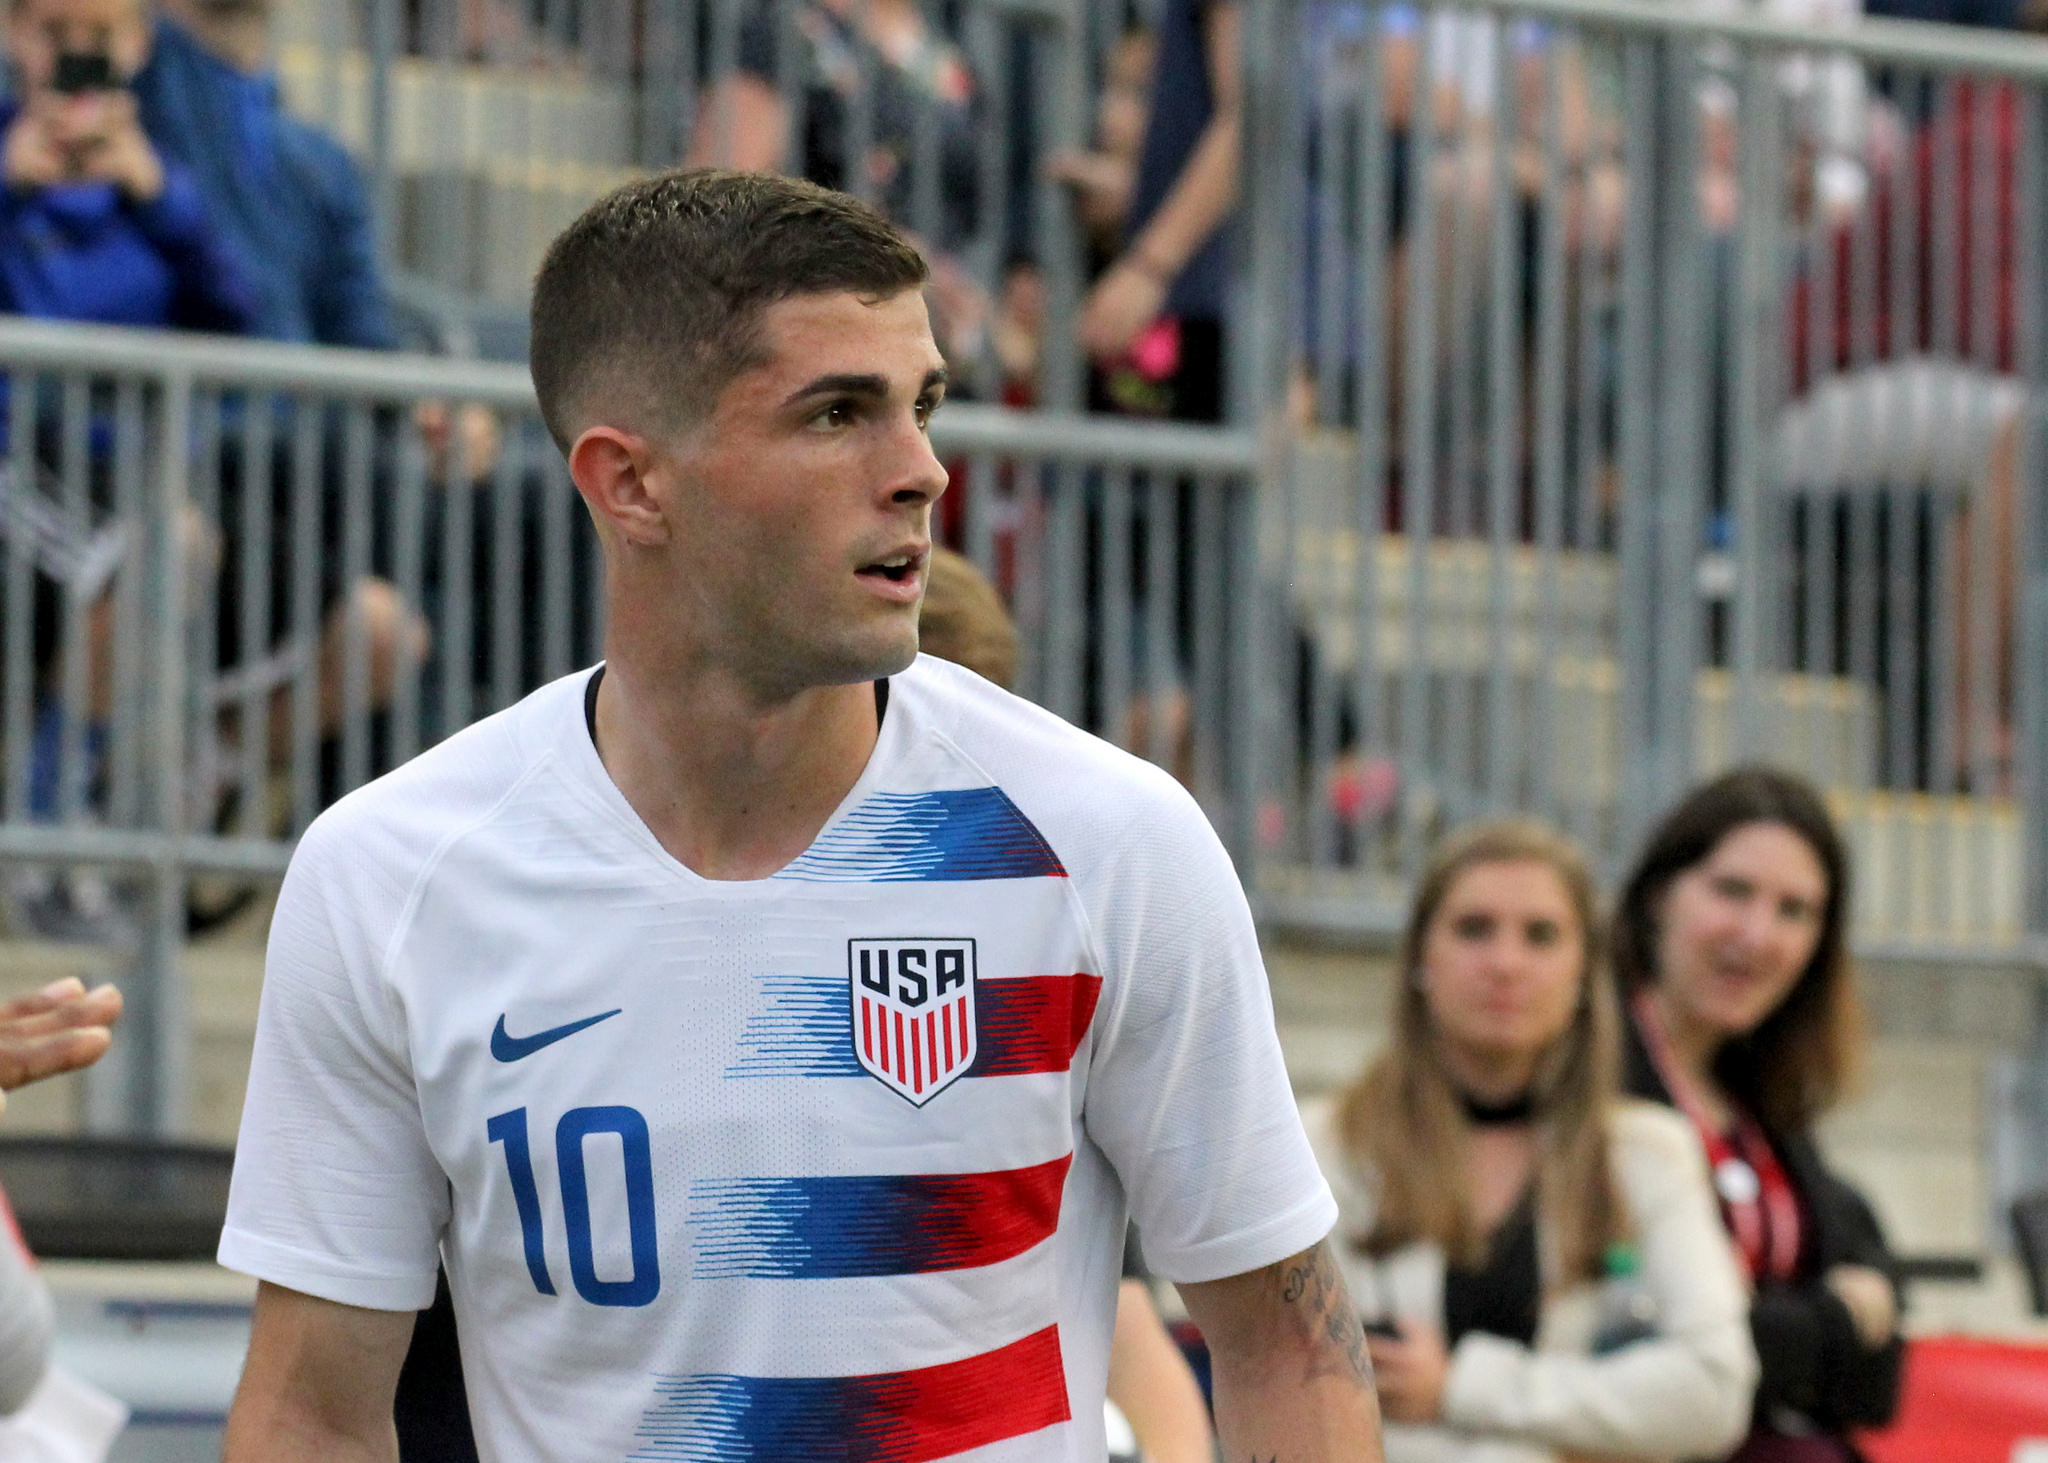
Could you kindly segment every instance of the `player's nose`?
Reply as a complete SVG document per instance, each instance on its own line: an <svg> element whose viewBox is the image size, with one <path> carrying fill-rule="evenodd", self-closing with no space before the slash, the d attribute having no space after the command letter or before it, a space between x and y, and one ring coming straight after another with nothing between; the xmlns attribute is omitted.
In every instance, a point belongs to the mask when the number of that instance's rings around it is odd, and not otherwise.
<svg viewBox="0 0 2048 1463"><path fill-rule="evenodd" d="M888 470L886 479L888 500L898 503L929 503L941 496L948 486L948 473L939 459L925 430L910 416L899 430L890 435Z"/></svg>

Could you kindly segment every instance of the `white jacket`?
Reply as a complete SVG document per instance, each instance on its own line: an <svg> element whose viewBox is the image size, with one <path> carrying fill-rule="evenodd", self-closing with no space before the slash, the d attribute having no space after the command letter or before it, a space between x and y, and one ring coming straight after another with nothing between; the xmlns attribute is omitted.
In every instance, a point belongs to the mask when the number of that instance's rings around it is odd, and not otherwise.
<svg viewBox="0 0 2048 1463"><path fill-rule="evenodd" d="M1698 1139L1679 1114L1631 1099L1617 1103L1610 1120L1612 1170L1631 1217L1641 1258L1640 1279L1657 1306L1658 1336L1597 1358L1589 1354L1600 1307L1598 1286L1579 1282L1550 1296L1542 1303L1535 1347L1478 1332L1465 1336L1452 1351L1440 1425L1385 1427L1387 1463L1550 1463L1577 1454L1656 1460L1723 1457L1747 1433L1758 1366L1748 1326L1749 1296L1715 1203ZM1374 1206L1372 1178L1344 1155L1336 1134L1334 1104L1326 1099L1305 1105L1303 1118L1341 1209L1333 1241L1354 1300L1364 1315L1409 1318L1442 1330L1445 1257L1435 1244L1417 1242L1375 1262L1348 1242L1369 1228ZM1539 1220L1539 1254L1551 1256Z"/></svg>

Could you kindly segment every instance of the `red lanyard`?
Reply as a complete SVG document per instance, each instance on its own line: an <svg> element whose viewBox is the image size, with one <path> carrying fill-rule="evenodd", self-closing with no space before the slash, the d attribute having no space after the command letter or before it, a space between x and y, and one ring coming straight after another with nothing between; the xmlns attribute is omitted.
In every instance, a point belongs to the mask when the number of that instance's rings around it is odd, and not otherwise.
<svg viewBox="0 0 2048 1463"><path fill-rule="evenodd" d="M1731 1105L1732 1121L1725 1131L1713 1121L1691 1080L1675 1060L1648 989L1637 992L1631 1008L1650 1057L1666 1087L1700 1135L1726 1222L1752 1282L1764 1279L1786 1282L1796 1278L1802 1226L1796 1190L1763 1130L1747 1112Z"/></svg>

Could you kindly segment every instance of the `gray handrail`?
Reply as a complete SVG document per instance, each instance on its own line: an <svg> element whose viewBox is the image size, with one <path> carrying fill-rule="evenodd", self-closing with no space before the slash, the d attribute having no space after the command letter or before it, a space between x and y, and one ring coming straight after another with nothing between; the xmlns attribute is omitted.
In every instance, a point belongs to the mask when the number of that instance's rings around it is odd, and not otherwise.
<svg viewBox="0 0 2048 1463"><path fill-rule="evenodd" d="M463 359L276 343L217 336L0 318L0 367L183 379L202 386L305 393L359 401L447 398L515 411L533 411L536 401L525 367ZM949 405L933 420L934 443L945 453L998 453L1143 465L1170 471L1248 473L1257 469L1260 449L1254 433L1216 428L1012 409L962 401Z"/></svg>

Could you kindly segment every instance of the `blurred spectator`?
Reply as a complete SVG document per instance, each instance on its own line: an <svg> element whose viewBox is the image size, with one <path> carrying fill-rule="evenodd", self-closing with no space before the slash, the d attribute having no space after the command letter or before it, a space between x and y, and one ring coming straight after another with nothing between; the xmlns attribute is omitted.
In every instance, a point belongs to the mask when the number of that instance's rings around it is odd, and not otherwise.
<svg viewBox="0 0 2048 1463"><path fill-rule="evenodd" d="M1124 251L1099 278L1087 298L1078 326L1083 346L1099 364L1116 363L1162 321L1170 321L1158 349L1171 355L1169 415L1179 420L1215 422L1223 417L1225 372L1223 331L1228 269L1225 226L1237 199L1241 134L1238 0L1165 0L1160 16L1149 111L1132 191Z"/></svg>
<svg viewBox="0 0 2048 1463"><path fill-rule="evenodd" d="M1692 791L1652 832L1622 892L1614 927L1614 967L1628 1010L1628 1089L1683 1111L1709 1155L1724 1218L1755 1291L1750 1323L1762 1368L1751 1437L1735 1457L1745 1463L1853 1463L1850 1429L1884 1425L1897 1407L1902 1355L1898 1283L1877 1217L1858 1193L1828 1170L1813 1136L1814 1121L1841 1096L1861 1053L1862 1027L1847 944L1847 864L1840 838L1816 792L1800 780L1768 768L1733 771Z"/></svg>
<svg viewBox="0 0 2048 1463"><path fill-rule="evenodd" d="M380 277L367 194L357 167L340 144L283 109L277 78L268 65L272 0L167 0L133 84L144 126L165 152L187 168L251 272L256 303L252 332L268 339L383 349L397 344Z"/></svg>
<svg viewBox="0 0 2048 1463"><path fill-rule="evenodd" d="M915 230L940 253L950 253L964 243L976 223L980 173L974 137L976 87L966 59L949 39L933 31L918 0L803 0L784 7L762 2L751 8L740 29L737 69L707 88L690 134L686 165L792 171L823 185L873 198L889 215ZM921 139L931 136L939 175L922 181L917 174ZM792 115L783 93L793 89L803 96L803 132L792 138ZM920 182L937 213L920 206ZM868 145L860 157L850 155L859 137Z"/></svg>
<svg viewBox="0 0 2048 1463"><path fill-rule="evenodd" d="M1391 1463L1420 1460L1709 1457L1736 1443L1745 1427L1757 1364L1744 1328L1745 1295L1692 1133L1670 1113L1614 1097L1617 1010L1600 965L1595 889L1581 855L1539 824L1484 824L1448 841L1424 873L1406 925L1392 1027L1385 1052L1333 1101L1313 1104L1304 1116L1340 1205L1339 1238L1347 1282L1367 1324Z"/></svg>
<svg viewBox="0 0 2048 1463"><path fill-rule="evenodd" d="M246 271L213 218L194 179L146 128L136 97L128 88L147 50L148 29L142 0L15 0L7 14L6 48L18 93L0 109L6 193L0 200L0 310L42 318L245 333L254 324L255 310Z"/></svg>

